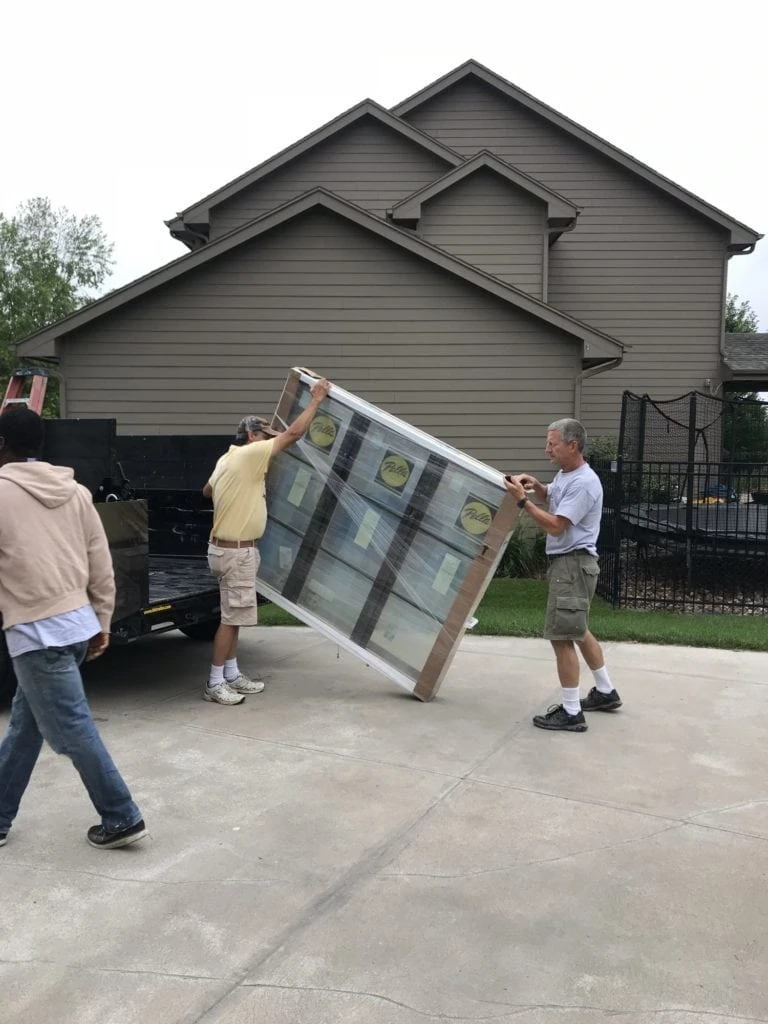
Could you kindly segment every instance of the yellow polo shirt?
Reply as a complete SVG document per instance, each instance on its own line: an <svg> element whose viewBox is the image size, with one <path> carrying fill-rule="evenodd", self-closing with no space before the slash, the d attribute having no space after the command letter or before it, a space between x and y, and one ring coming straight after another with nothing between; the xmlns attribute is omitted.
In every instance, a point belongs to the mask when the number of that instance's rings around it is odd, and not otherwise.
<svg viewBox="0 0 768 1024"><path fill-rule="evenodd" d="M208 482L212 489L214 508L212 535L225 540L239 541L260 539L266 528L267 516L265 480L273 447L273 438L240 446L232 445L218 461Z"/></svg>

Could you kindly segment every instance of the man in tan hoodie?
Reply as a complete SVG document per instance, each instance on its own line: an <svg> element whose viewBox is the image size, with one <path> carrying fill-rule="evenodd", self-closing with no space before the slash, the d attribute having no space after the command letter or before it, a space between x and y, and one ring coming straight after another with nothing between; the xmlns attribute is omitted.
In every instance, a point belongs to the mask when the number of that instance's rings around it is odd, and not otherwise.
<svg viewBox="0 0 768 1024"><path fill-rule="evenodd" d="M113 567L104 529L87 490L75 482L72 470L35 460L43 441L43 422L37 414L20 405L0 415L0 614L18 685L6 734L0 746L0 846L4 845L45 739L55 752L70 757L102 822L88 829L87 840L94 848L107 849L125 846L148 834L142 816L95 727L83 688L79 665L106 651L115 597Z"/></svg>

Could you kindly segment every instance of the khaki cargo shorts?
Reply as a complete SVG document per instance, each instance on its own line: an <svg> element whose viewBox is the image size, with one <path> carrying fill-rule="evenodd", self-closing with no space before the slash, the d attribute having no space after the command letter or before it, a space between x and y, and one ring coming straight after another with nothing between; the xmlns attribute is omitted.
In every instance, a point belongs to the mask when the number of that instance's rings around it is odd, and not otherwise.
<svg viewBox="0 0 768 1024"><path fill-rule="evenodd" d="M595 593L599 570L597 557L585 552L575 552L553 558L548 571L548 599L544 638L551 640L568 640L579 641L583 639L588 629L588 617L590 605Z"/></svg>
<svg viewBox="0 0 768 1024"><path fill-rule="evenodd" d="M260 562L260 556L257 547L223 548L210 543L208 549L208 562L211 572L218 580L220 591L221 621L223 624L235 626L252 626L257 624L257 604L255 584Z"/></svg>

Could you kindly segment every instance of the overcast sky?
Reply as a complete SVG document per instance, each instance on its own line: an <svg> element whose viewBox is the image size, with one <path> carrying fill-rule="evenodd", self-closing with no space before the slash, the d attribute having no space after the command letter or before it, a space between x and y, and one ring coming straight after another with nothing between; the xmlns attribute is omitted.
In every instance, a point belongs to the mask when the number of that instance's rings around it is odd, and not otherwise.
<svg viewBox="0 0 768 1024"><path fill-rule="evenodd" d="M2 15L3 49L0 76L3 97L0 211L10 215L22 200L40 195L79 214L98 213L115 248L116 267L108 287L117 287L187 252L167 234L163 221L368 96L389 107L471 57L754 229L768 234L768 73L765 60L768 4L738 0L705 4L680 0L532 2L401 2L254 3L140 0L125 4L73 0L66 4L17 2ZM730 260L729 289L750 301L768 331L768 238L751 255Z"/></svg>

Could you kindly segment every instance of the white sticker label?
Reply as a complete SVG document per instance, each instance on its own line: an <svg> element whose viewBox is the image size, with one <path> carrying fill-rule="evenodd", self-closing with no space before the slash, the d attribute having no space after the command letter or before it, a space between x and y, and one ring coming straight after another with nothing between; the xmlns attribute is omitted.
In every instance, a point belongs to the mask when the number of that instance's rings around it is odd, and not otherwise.
<svg viewBox="0 0 768 1024"><path fill-rule="evenodd" d="M451 584L461 563L459 559L450 554L446 554L444 558L441 566L433 582L432 587L439 593L445 595L448 591Z"/></svg>
<svg viewBox="0 0 768 1024"><path fill-rule="evenodd" d="M374 532L381 518L380 514L373 510L369 509L364 515L360 526L354 539L354 544L366 550L373 539Z"/></svg>
<svg viewBox="0 0 768 1024"><path fill-rule="evenodd" d="M293 553L292 548L281 546L279 548L279 564L281 569L290 569L293 563Z"/></svg>
<svg viewBox="0 0 768 1024"><path fill-rule="evenodd" d="M300 506L305 494L311 478L311 472L304 467L300 467L297 472L293 485L287 497L287 501L297 507Z"/></svg>

